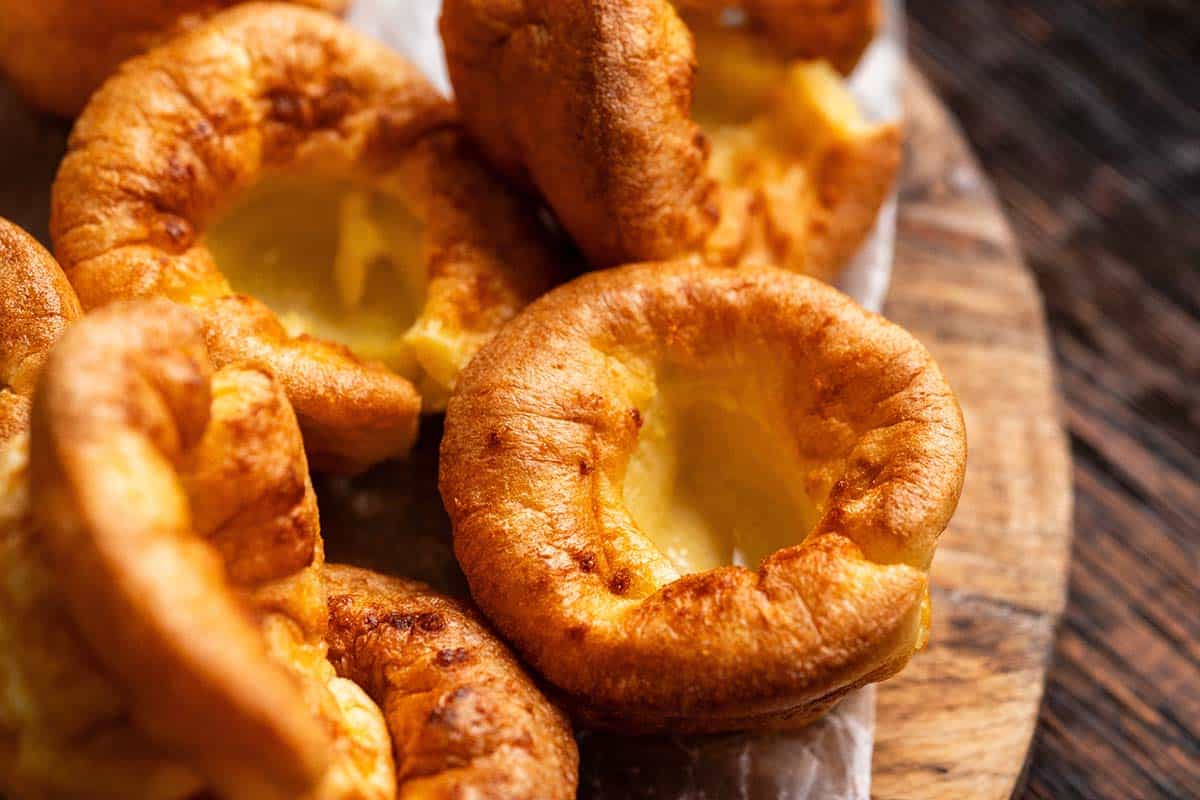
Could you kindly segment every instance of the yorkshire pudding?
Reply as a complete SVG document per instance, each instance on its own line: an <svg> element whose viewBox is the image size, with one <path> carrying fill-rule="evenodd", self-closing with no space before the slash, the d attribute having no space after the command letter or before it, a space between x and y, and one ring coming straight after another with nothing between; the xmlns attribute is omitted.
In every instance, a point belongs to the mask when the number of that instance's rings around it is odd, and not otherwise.
<svg viewBox="0 0 1200 800"><path fill-rule="evenodd" d="M667 0L588 0L566 4L549 0L446 0L440 22L450 72L465 122L492 160L514 179L540 192L595 267L701 252L721 263L766 262L826 279L834 277L863 241L888 193L899 162L901 139L897 125L866 123L836 72L823 60L797 61L794 55L831 57L847 67L863 43L847 48L838 36L817 33L815 39L829 38L830 53L798 45L812 19L870 34L874 16L864 12L858 25L843 20L838 8L873 9L873 3L747 1L741 19L714 11L729 4L692 0L685 24ZM772 47L763 30L794 43L790 48Z"/></svg>
<svg viewBox="0 0 1200 800"><path fill-rule="evenodd" d="M849 74L879 28L882 20L881 0L742 0L732 3L727 0L674 0L674 5L683 12L721 17L742 16L741 23L766 39L780 54L795 59L812 60L825 59L842 74Z"/></svg>
<svg viewBox="0 0 1200 800"><path fill-rule="evenodd" d="M215 12L240 0L90 0L81 3L76 0L0 0L0 70L31 105L62 116L74 116L82 109L91 93L126 59L180 33L196 27ZM289 0L334 13L343 12L349 0Z"/></svg>
<svg viewBox="0 0 1200 800"><path fill-rule="evenodd" d="M481 351L464 374L449 405L441 453L440 490L453 524L456 553L480 607L535 668L559 689L585 722L626 732L727 730L800 724L823 712L851 688L887 678L903 667L928 636L928 570L937 539L955 509L965 471L965 433L958 404L928 352L906 332L817 280L775 269L731 270L690 261L636 265L584 276L536 301Z"/></svg>
<svg viewBox="0 0 1200 800"><path fill-rule="evenodd" d="M73 325L46 363L33 404L33 438L20 433L0 446L0 664L6 683L0 702L0 788L8 797L191 798L213 791L230 798L382 799L415 796L424 786L487 797L495 784L514 788L506 797L573 797L577 754L565 722L503 649L469 614L417 586L390 582L360 571L330 567L330 580L340 593L333 609L326 602L322 543L299 430L282 390L262 370L239 365L211 372L198 319L179 305L153 300L110 306ZM387 705L384 714L350 676L357 677ZM334 644L340 678L327 655L327 632ZM402 773L396 774L390 730L395 732ZM8 356L16 337L0 340L0 355ZM27 319L50 318L31 307Z"/></svg>
<svg viewBox="0 0 1200 800"><path fill-rule="evenodd" d="M283 384L300 420L310 458L318 468L352 472L408 450L416 433L420 406L439 409L461 369L485 339L552 280L555 260L534 212L503 187L475 154L454 121L454 111L406 61L327 15L281 4L248 4L220 13L201 28L131 61L95 95L78 121L54 187L51 229L57 254L86 309L120 298L161 295L196 308L204 314L209 352L218 365L245 360L268 367Z"/></svg>
<svg viewBox="0 0 1200 800"><path fill-rule="evenodd" d="M190 311L163 300L109 306L73 324L46 361L33 402L28 471L29 520L6 531L6 569L38 579L8 583L5 609L28 616L3 615L19 649L4 649L21 686L21 746L27 761L9 777L20 788L48 781L54 792L92 796L187 797L207 785L230 797L387 797L392 785L389 743L379 711L356 686L336 676L324 653L327 612L320 574L323 559L315 502L298 429L287 399L267 373L245 366L211 372L199 321ZM39 774L51 754L70 753L63 765L95 767L98 771ZM79 690L54 695L56 678ZM71 783L104 780L82 793Z"/></svg>
<svg viewBox="0 0 1200 800"><path fill-rule="evenodd" d="M66 327L82 314L77 297L57 263L35 239L11 222L0 217L0 444L26 429L29 401L42 364L51 348Z"/></svg>
<svg viewBox="0 0 1200 800"><path fill-rule="evenodd" d="M56 262L34 239L8 221L0 220L0 407L0 670L6 690L0 695L0 792L7 797L182 797L198 788L191 771L173 762L135 730L119 721L120 702L113 699L112 685L100 673L59 604L52 571L41 556L29 517L28 486L28 420L30 399L43 362L67 326L80 316L79 303Z"/></svg>
<svg viewBox="0 0 1200 800"><path fill-rule="evenodd" d="M402 798L449 798L468 797L516 800L523 798L575 798L579 755L566 717L544 698L504 645L489 631L478 615L458 602L435 594L424 584L383 576L361 569L328 565L324 573L330 608L329 657L340 674L360 684L384 711L393 744Z"/></svg>

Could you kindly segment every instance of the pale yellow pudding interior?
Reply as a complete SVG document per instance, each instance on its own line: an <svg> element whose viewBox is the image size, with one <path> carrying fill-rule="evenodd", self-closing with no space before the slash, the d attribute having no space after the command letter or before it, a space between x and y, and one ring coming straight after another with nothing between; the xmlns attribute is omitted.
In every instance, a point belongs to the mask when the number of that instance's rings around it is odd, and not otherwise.
<svg viewBox="0 0 1200 800"><path fill-rule="evenodd" d="M774 54L767 45L744 31L706 19L692 24L699 62L692 115L710 141L709 173L723 187L721 221L708 246L725 259L740 252L773 254L773 263L789 268L806 268L802 251L811 230L808 222L821 203L818 170L831 146L869 134L872 128L861 116L854 101L836 71L825 61L788 61Z"/></svg>
<svg viewBox="0 0 1200 800"><path fill-rule="evenodd" d="M740 28L704 19L689 22L696 44L698 68L693 101L692 117L706 132L717 147L735 143L749 132L760 147L803 153L836 138L848 138L870 127L863 117L839 74L825 61L787 60L775 54L768 46Z"/></svg>
<svg viewBox="0 0 1200 800"><path fill-rule="evenodd" d="M271 308L291 335L306 334L346 345L361 358L381 361L416 383L421 372L405 336L420 314L425 300L427 279L422 251L423 225L398 199L349 180L310 176L272 176L254 186L208 230L204 241L234 291L255 297Z"/></svg>
<svg viewBox="0 0 1200 800"><path fill-rule="evenodd" d="M767 556L784 547L801 543L816 523L841 463L806 459L789 429L776 387L744 370L705 376L658 375L656 393L647 405L638 444L627 468L623 490L626 508L639 528L683 575L734 563L756 569ZM704 16L686 19L695 39L698 67L692 114L711 141L710 170L726 187L746 190L741 202L748 208L760 204L787 224L799 223L815 186L807 171L831 143L862 135L871 129L837 72L825 61L787 61L729 18L723 22ZM734 228L742 228L744 221L732 214L726 216Z"/></svg>
<svg viewBox="0 0 1200 800"><path fill-rule="evenodd" d="M637 447L627 467L623 490L626 507L638 527L683 575L734 563L757 569L762 560L779 549L802 542L815 523L828 486L807 480L815 468L801 457L783 423L782 414L768 402L760 403L752 381L743 382L734 374L700 379L660 378L657 393L645 410Z"/></svg>

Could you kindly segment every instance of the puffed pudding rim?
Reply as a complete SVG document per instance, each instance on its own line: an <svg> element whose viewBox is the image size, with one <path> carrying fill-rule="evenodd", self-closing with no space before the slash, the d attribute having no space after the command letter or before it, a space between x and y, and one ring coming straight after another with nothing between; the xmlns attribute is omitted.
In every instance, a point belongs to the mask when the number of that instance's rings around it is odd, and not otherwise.
<svg viewBox="0 0 1200 800"><path fill-rule="evenodd" d="M147 295L164 296L203 311L209 348L216 364L247 360L267 366L283 384L299 418L314 468L353 472L408 451L416 435L421 405L430 401L412 381L380 363L358 358L343 345L290 331L267 305L232 289L204 240L210 226L248 189L279 173L353 179L378 190L403 192L425 233L415 256L425 284L421 314L410 330L446 392L473 351L522 305L552 284L556 265L533 211L488 171L457 126L455 110L408 61L331 16L285 3L248 3L218 13L202 27L130 61L96 93L75 126L53 190L51 229L55 252L85 308Z"/></svg>
<svg viewBox="0 0 1200 800"><path fill-rule="evenodd" d="M901 125L866 121L820 45L798 59L788 50L771 47L767 40L788 19L800 29L829 11L834 29L846 22L864 45L878 21L868 1L799 10L794 3L757 0L721 5L747 8L755 25L727 25L707 0L681 2L679 11L667 0L594 0L563 4L552 0L445 0L440 23L449 71L467 126L495 164L518 183L540 194L595 268L647 260L667 260L695 253L729 264L766 263L832 280L861 246L891 190L901 158ZM840 21L841 8L864 12Z"/></svg>
<svg viewBox="0 0 1200 800"><path fill-rule="evenodd" d="M150 732L235 786L251 778L256 760L265 760L260 784L299 788L315 784L326 766L331 733L307 711L298 685L271 654L215 550L201 539L201 523L218 512L191 513L182 474L188 455L206 440L218 377L241 368L214 373L206 353L199 319L192 311L161 298L113 304L72 324L49 355L38 382L30 425L30 503L50 561L61 580L63 603L91 651L124 692L134 718ZM321 553L315 503L291 411L265 373L249 372L281 405L280 415L263 409L242 424L241 437L257 440L256 426L293 432L292 449L269 454L268 459L299 459L287 482L275 493L293 519L277 533L276 553L250 554L265 560L274 580L304 569ZM245 453L240 465L244 483L256 485L261 453ZM148 676L168 674L171 681L155 681Z"/></svg>
<svg viewBox="0 0 1200 800"><path fill-rule="evenodd" d="M83 314L78 299L58 264L39 242L25 231L4 218L0 218L0 443L25 430L28 420L30 401L41 368L49 352L68 325Z"/></svg>
<svg viewBox="0 0 1200 800"><path fill-rule="evenodd" d="M964 425L958 404L929 353L907 332L814 279L774 269L733 270L683 261L635 265L581 277L536 301L475 358L450 402L441 452L440 489L454 528L455 550L478 604L585 722L626 732L730 730L800 724L820 714L851 688L892 676L924 644L929 626L928 570L937 539L955 510L967 458ZM809 493L810 526L783 531L788 545L768 555L756 569L732 565L686 575L643 531L626 506L626 474L653 419L659 390L713 411L712 426L728 411L763 418L784 491ZM737 440L715 460L734 458ZM691 464L692 468L715 471L719 463Z"/></svg>
<svg viewBox="0 0 1200 800"><path fill-rule="evenodd" d="M284 395L268 374L239 364L214 371L206 356L200 319L188 308L159 298L112 304L74 323L49 354L33 402L29 479L30 509L73 628L65 631L51 608L42 622L50 638L81 636L88 656L77 668L84 674L100 665L119 688L131 719L118 721L147 735L145 753L117 749L106 754L118 767L131 765L181 782L152 787L166 794L197 782L237 797L387 797L424 792L455 794L504 787L510 797L574 797L578 758L567 720L473 611L415 582L324 563L316 504L296 422ZM79 764L106 757L102 731L98 739L75 735ZM28 734L40 747L65 746L32 725ZM33 792L39 776L4 774L0 781L19 780Z"/></svg>
<svg viewBox="0 0 1200 800"><path fill-rule="evenodd" d="M149 0L90 0L86 4L67 0L44 0L32 4L23 0L0 2L5 25L0 25L0 71L26 101L38 109L68 118L77 115L86 104L88 97L123 61L163 41L195 28L215 12L238 0L174 0L168 3ZM306 6L341 16L351 0L290 0Z"/></svg>
<svg viewBox="0 0 1200 800"><path fill-rule="evenodd" d="M722 0L674 0L674 4L683 12L700 12L718 16L729 13L731 9L745 16L749 25L764 36L771 45L791 57L805 59L827 59L840 73L849 74L857 64L881 25L883 13L881 0L743 0L733 3Z"/></svg>

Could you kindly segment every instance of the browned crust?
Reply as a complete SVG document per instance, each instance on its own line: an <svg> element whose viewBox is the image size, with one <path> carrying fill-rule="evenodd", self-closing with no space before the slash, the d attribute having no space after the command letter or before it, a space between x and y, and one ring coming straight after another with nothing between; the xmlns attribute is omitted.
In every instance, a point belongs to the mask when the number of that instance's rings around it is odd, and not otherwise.
<svg viewBox="0 0 1200 800"><path fill-rule="evenodd" d="M700 246L716 221L715 188L705 171L706 154L703 136L688 116L695 63L688 31L667 3L608 0L568 3L546 0L500 3L483 0L451 0L443 5L440 25L448 63L464 120L490 157L507 173L539 189L594 265L605 266L640 258L670 258Z"/></svg>
<svg viewBox="0 0 1200 800"><path fill-rule="evenodd" d="M215 363L226 364L247 361L264 366L277 377L294 406L314 466L327 471L355 473L379 461L407 453L417 435L421 399L412 384L378 364L361 361L347 347L305 336L290 338L273 312L253 297L230 294L203 303L208 351Z"/></svg>
<svg viewBox="0 0 1200 800"><path fill-rule="evenodd" d="M59 336L82 314L76 296L53 258L29 234L0 218L0 546L0 548L0 648L6 687L0 735L0 790L12 797L127 797L136 789L150 799L174 800L195 794L200 785L191 770L168 756L120 718L122 705L65 613L28 514L28 412L38 373Z"/></svg>
<svg viewBox="0 0 1200 800"><path fill-rule="evenodd" d="M57 254L86 309L120 298L160 295L206 309L209 343L217 364L248 358L271 369L287 389L303 428L310 436L310 457L316 466L350 471L407 451L416 434L421 399L410 383L378 364L360 362L342 347L312 339L291 339L263 305L233 296L201 239L207 223L266 170L321 160L366 169L390 153L404 153L414 140L446 122L452 111L411 65L329 16L283 4L248 4L225 11L205 26L127 63L94 97L76 125L53 191L51 230Z"/></svg>
<svg viewBox="0 0 1200 800"><path fill-rule="evenodd" d="M664 259L702 250L715 259L736 264L766 258L784 267L829 279L835 276L864 239L890 190L900 159L900 134L896 125L881 126L874 135L849 147L834 147L816 167L817 204L784 203L782 220L767 219L764 196L744 197L709 171L709 142L690 116L696 62L692 39L668 0L592 0L582 3L523 0L512 4L488 0L446 0L440 24L452 82L461 101L464 121L489 155L505 172L540 192L595 267ZM754 24L791 43L782 49L796 57L829 57L842 68L852 63L873 34L879 16L875 2L831 3L813 0L798 12L796 1L745 3ZM698 0L685 6L712 9L719 4Z"/></svg>
<svg viewBox="0 0 1200 800"><path fill-rule="evenodd" d="M413 213L424 224L423 254L428 281L422 311L406 335L415 357L439 396L422 398L424 412L444 411L444 402L462 370L480 346L530 301L549 289L564 276L562 249L550 240L530 201L508 188L488 164L463 129L456 124L430 133L416 142L404 164L382 182L390 186L402 183Z"/></svg>
<svg viewBox="0 0 1200 800"><path fill-rule="evenodd" d="M54 188L51 226L55 247L86 308L116 299L159 294L206 310L209 343L216 364L247 358L270 367L287 389L307 438L311 459L316 467L352 471L407 451L416 435L420 398L413 386L381 365L361 362L343 348L310 338L291 339L261 303L233 295L201 240L208 222L266 171L309 168L372 176L399 168L428 190L428 268L433 279L426 317L468 338L489 332L553 279L554 257L542 241L531 210L501 187L456 133L453 109L409 63L331 17L286 5L253 3L223 12L202 28L130 62L96 94L77 124Z"/></svg>
<svg viewBox="0 0 1200 800"><path fill-rule="evenodd" d="M806 273L832 282L842 267L855 255L873 226L882 205L892 189L902 161L903 133L899 124L882 125L868 136L851 142L840 142L831 147L819 164L816 179L817 207L812 214L813 235L807 240L807 251L802 255L810 266Z"/></svg>
<svg viewBox="0 0 1200 800"><path fill-rule="evenodd" d="M420 212L428 230L429 251L427 258L430 286L421 319L466 336L490 335L564 276L557 252L549 246L531 205L503 185L462 128L456 126L429 134L416 145L412 167L401 176L424 202Z"/></svg>
<svg viewBox="0 0 1200 800"><path fill-rule="evenodd" d="M94 800L125 800L134 796L152 800L180 800L195 797L205 784L199 775L178 757L171 755L128 722L125 707L114 686L82 640L61 602L54 574L42 552L39 532L30 525L26 502L27 437L0 444L0 601L0 661L4 669L6 692L0 702L5 723L0 731L0 791L8 798L90 798Z"/></svg>
<svg viewBox="0 0 1200 800"><path fill-rule="evenodd" d="M490 632L476 612L417 583L344 566L328 565L324 571L330 606L330 658L341 675L359 683L384 710L395 753L400 798L448 798L574 798L579 754L565 717L539 691L505 646Z"/></svg>
<svg viewBox="0 0 1200 800"><path fill-rule="evenodd" d="M12 223L0 217L0 444L26 428L29 400L45 357L68 325L82 314L78 299L56 261L34 238Z"/></svg>
<svg viewBox="0 0 1200 800"><path fill-rule="evenodd" d="M479 605L538 671L565 693L587 721L622 730L724 730L795 722L818 714L849 688L894 674L923 642L928 626L927 571L934 545L957 504L965 463L965 435L959 406L929 354L907 333L816 280L774 269L729 270L681 262L637 265L584 276L536 301L475 358L449 406L441 456L440 488L454 527L456 553ZM621 499L625 465L636 445L642 412L615 376L627 357L686 371L721 366L739 375L753 366L778 381L780 402L797 449L841 466L815 528L802 544L775 552L757 572L732 566L673 580L674 569L638 532Z"/></svg>
<svg viewBox="0 0 1200 800"><path fill-rule="evenodd" d="M5 443L26 429L28 424L29 410L29 399L5 389L0 389L0 444Z"/></svg>
<svg viewBox="0 0 1200 800"><path fill-rule="evenodd" d="M783 206L769 215L764 225L766 232L758 249L751 245L743 256L759 258L833 283L843 268L862 246L892 188L901 163L903 134L898 123L878 126L864 137L832 144L813 167L813 196L811 205L800 207Z"/></svg>
<svg viewBox="0 0 1200 800"><path fill-rule="evenodd" d="M269 654L262 636L228 582L219 558L196 535L180 474L186 453L202 442L210 418L211 376L199 319L181 306L160 300L108 307L71 326L45 364L34 404L30 453L30 503L67 610L91 650L130 703L134 721L153 738L184 754L233 796L292 797L317 784L327 768L331 735L305 708L297 682ZM312 561L315 527L301 525L298 530ZM276 395L275 409L287 409L286 402ZM296 475L302 490L308 477Z"/></svg>
<svg viewBox="0 0 1200 800"><path fill-rule="evenodd" d="M173 36L195 28L214 13L240 0L92 0L82 3L75 0L48 0L39 3L22 0L0 0L0 71L28 102L40 109L64 116L78 115L94 90L126 60ZM350 0L289 0L338 15L344 12Z"/></svg>
<svg viewBox="0 0 1200 800"><path fill-rule="evenodd" d="M0 737L0 786L19 797L138 797L182 800L206 789L233 798L365 798L394 796L390 745L379 709L358 689L336 677L324 654L328 612L321 576L323 560L315 496L296 419L282 389L260 368L234 365L209 374L199 319L182 307L158 300L113 305L76 324L51 355L35 393L33 442L22 436L0 447L0 648L6 682Z"/></svg>
<svg viewBox="0 0 1200 800"><path fill-rule="evenodd" d="M883 10L881 0L743 0L739 3L729 3L722 0L674 0L674 5L683 10L720 13L731 7L740 7L747 15L749 24L758 30L782 52L790 57L805 59L825 59L843 74L850 74L882 23Z"/></svg>

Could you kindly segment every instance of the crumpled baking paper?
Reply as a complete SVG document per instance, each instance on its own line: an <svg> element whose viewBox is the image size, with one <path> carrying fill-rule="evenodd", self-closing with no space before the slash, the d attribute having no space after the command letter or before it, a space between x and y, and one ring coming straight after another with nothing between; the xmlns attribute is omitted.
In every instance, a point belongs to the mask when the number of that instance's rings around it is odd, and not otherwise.
<svg viewBox="0 0 1200 800"><path fill-rule="evenodd" d="M798 800L809 797L830 800L865 800L869 797L874 720L874 687L851 694L823 719L801 731L776 734L632 738L586 732L580 734L582 765L580 798L646 798L661 800ZM391 44L415 62L448 95L451 91L436 26L441 0L359 0L349 18L359 28ZM889 4L887 25L851 77L850 88L872 120L896 119L901 115L899 86L903 73L903 49L897 0ZM840 287L869 309L881 309L890 278L895 232L896 199L894 195L886 204L869 239L841 277ZM446 567L431 567L434 582L445 577ZM355 495L355 488L343 481L341 487L347 498ZM437 441L439 432L425 430L421 439ZM321 507L328 528L330 520L326 504Z"/></svg>
<svg viewBox="0 0 1200 800"><path fill-rule="evenodd" d="M658 800L799 800L804 797L831 800L866 800L869 796L874 717L874 690L870 688L852 694L823 719L803 730L781 734L746 734L631 738L580 731L582 761L581 798L654 798ZM419 444L411 460L383 465L356 479L320 477L316 479L329 560L343 561L421 579L450 594L466 597L466 585L451 551L449 528L436 488L437 445L441 437L440 419L425 421ZM31 113L4 86L0 90L0 213L46 241L50 183L65 147L68 124ZM439 0L358 0L349 19L357 27L392 45L420 65L439 87L450 92L436 27ZM892 0L887 31L873 45L851 79L851 88L872 119L899 117L903 51L896 2ZM868 242L842 276L841 287L868 308L880 309L889 283L895 228L895 198L885 207Z"/></svg>

